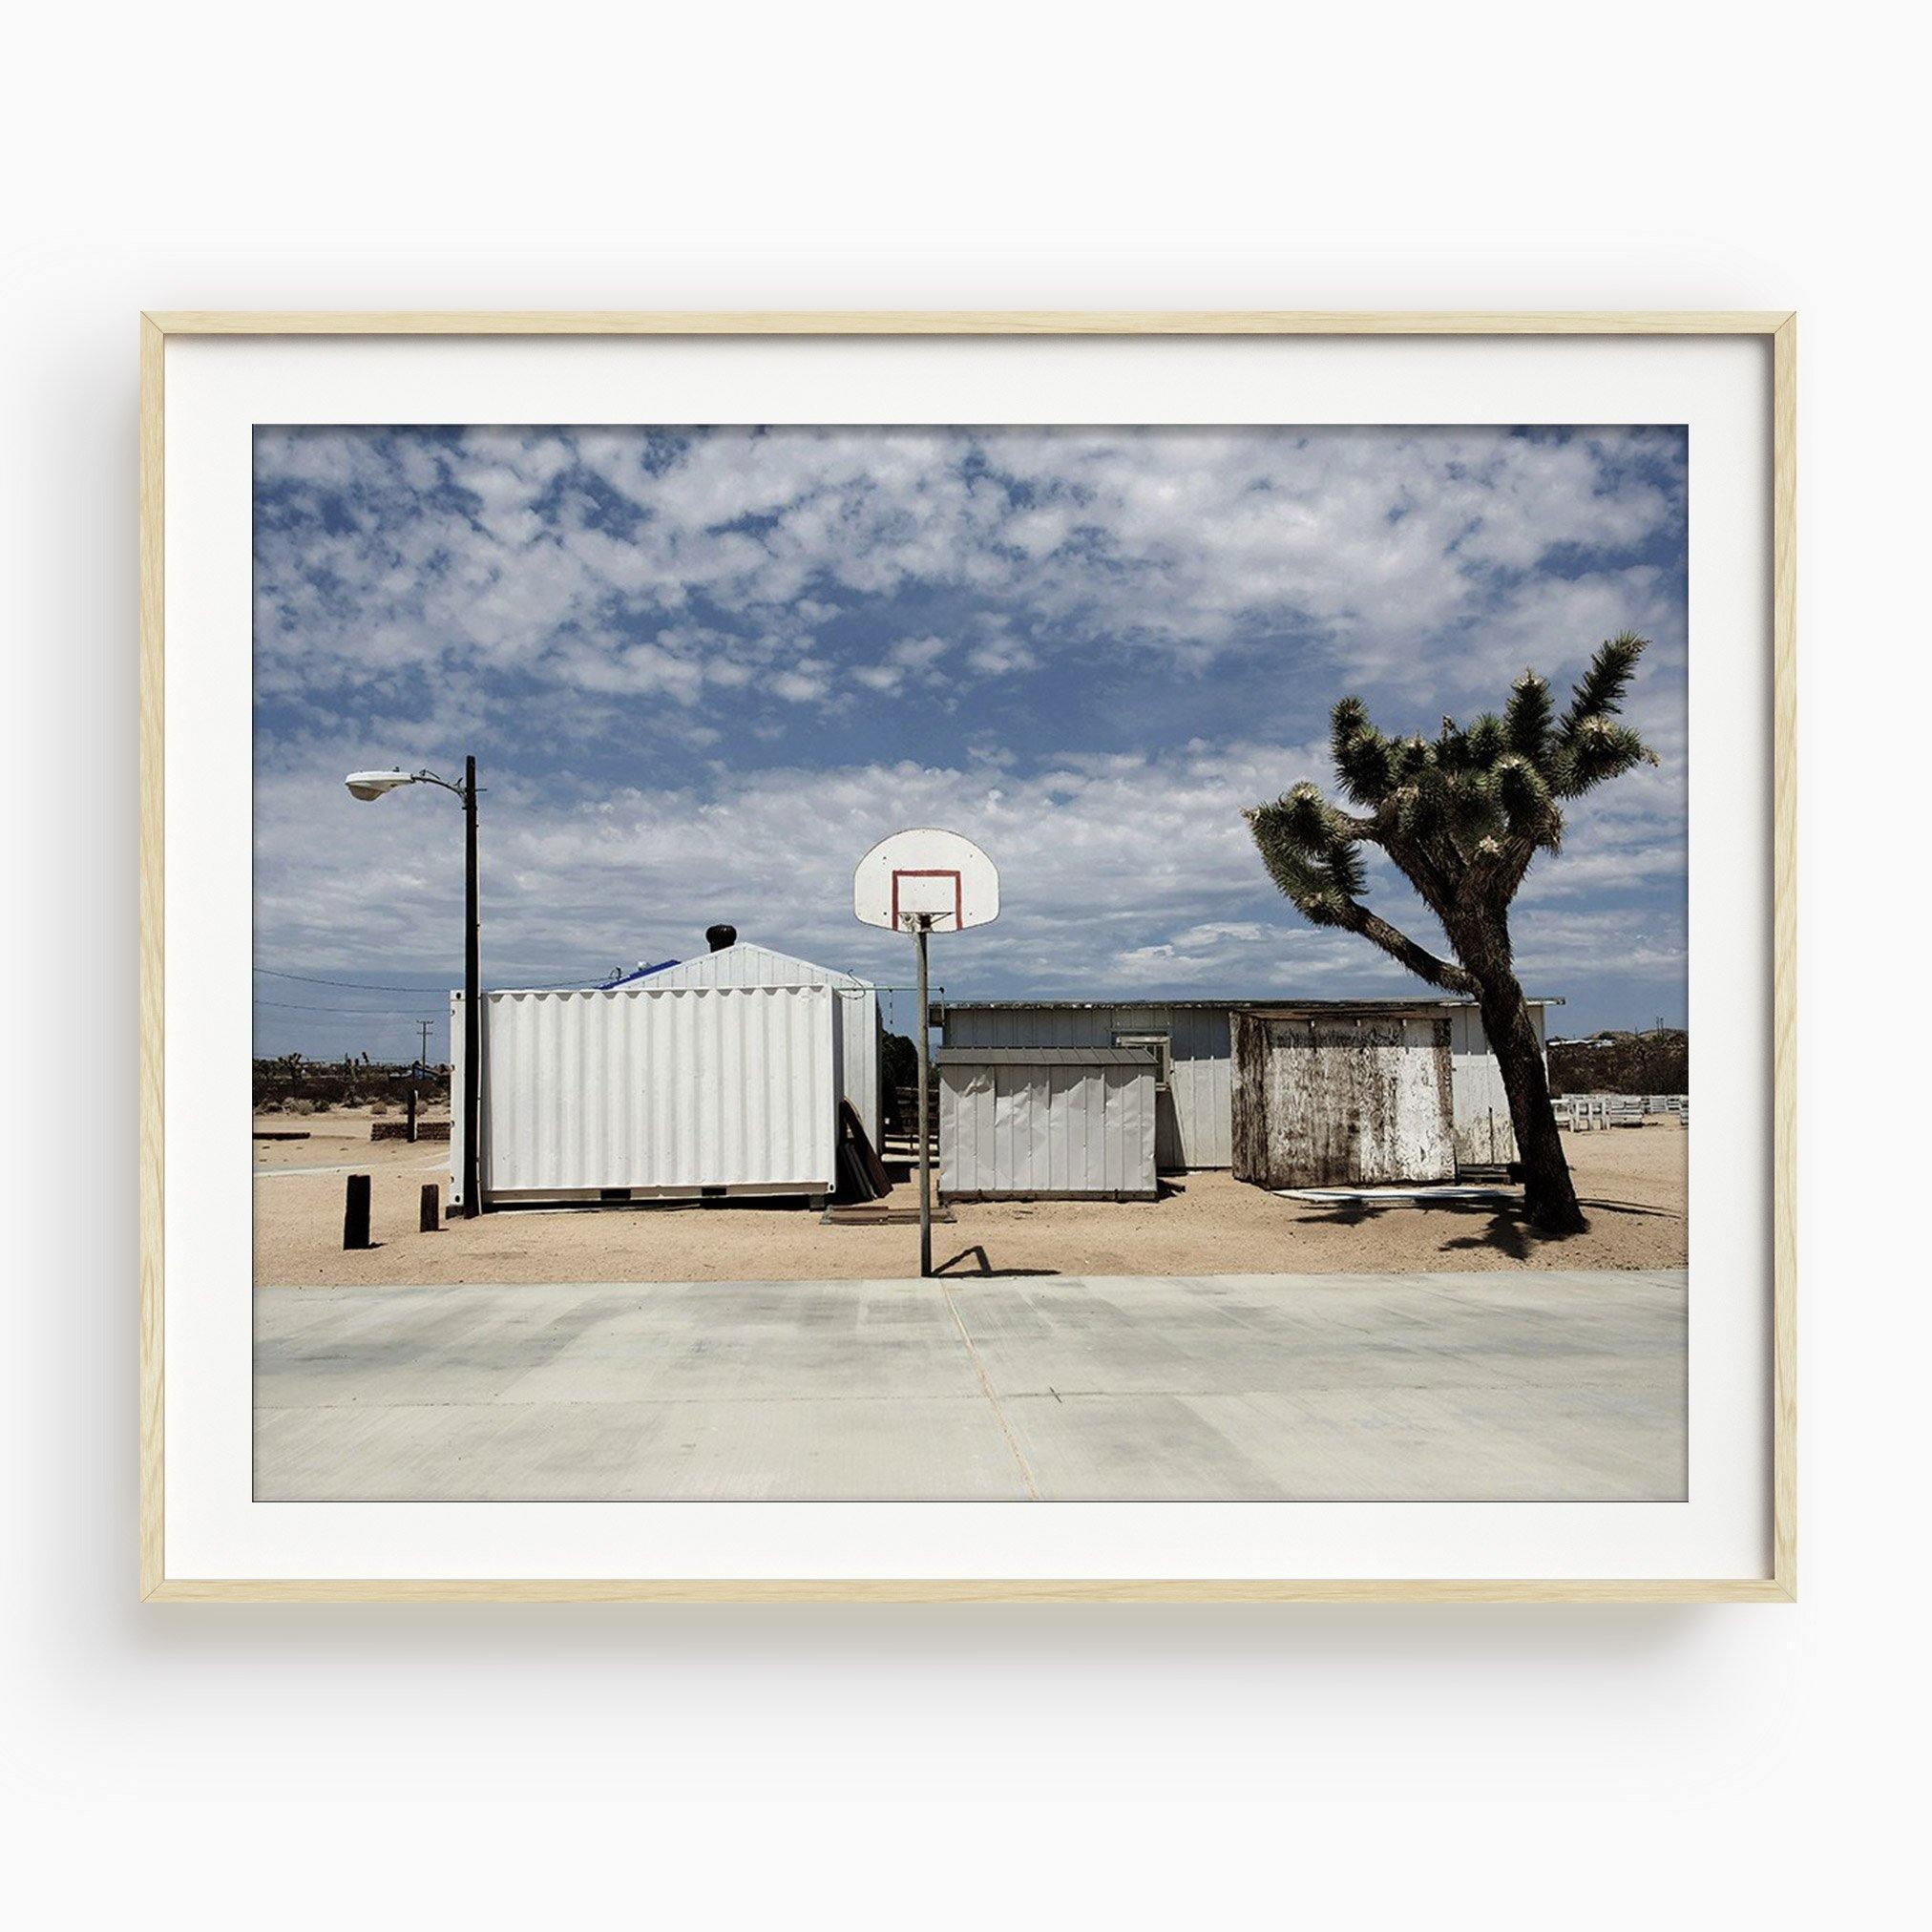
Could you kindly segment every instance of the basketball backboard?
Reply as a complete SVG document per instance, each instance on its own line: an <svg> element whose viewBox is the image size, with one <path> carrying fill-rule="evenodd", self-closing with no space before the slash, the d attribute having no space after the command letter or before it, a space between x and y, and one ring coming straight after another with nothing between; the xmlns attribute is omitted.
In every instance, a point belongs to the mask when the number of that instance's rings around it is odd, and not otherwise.
<svg viewBox="0 0 1932 1932"><path fill-rule="evenodd" d="M957 834L933 828L901 831L872 847L854 870L853 909L860 921L892 930L948 932L989 923L998 916L999 898L998 870L975 843Z"/></svg>

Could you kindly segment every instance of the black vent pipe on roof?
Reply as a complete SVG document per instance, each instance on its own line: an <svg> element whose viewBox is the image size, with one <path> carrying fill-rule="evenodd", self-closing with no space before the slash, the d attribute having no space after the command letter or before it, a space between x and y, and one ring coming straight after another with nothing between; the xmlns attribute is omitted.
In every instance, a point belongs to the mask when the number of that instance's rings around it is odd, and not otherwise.
<svg viewBox="0 0 1932 1932"><path fill-rule="evenodd" d="M738 936L736 926L726 923L712 924L706 929L705 937L710 950L715 953L728 948L735 944Z"/></svg>

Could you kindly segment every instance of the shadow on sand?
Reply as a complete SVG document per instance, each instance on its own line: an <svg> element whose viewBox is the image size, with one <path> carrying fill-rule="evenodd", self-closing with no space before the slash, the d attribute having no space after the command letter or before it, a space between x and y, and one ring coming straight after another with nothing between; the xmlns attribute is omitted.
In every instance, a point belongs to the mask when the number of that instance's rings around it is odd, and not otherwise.
<svg viewBox="0 0 1932 1932"><path fill-rule="evenodd" d="M960 1251L943 1263L934 1266L933 1277L947 1275L958 1263L976 1258L976 1267L965 1272L972 1278L1000 1278L1058 1275L1060 1271L1053 1269L1030 1268L995 1269L991 1265L984 1246L976 1245Z"/></svg>
<svg viewBox="0 0 1932 1932"><path fill-rule="evenodd" d="M1558 1246L1574 1237L1543 1233L1526 1224L1520 1207L1494 1208L1493 1204L1457 1201L1415 1202L1382 1202L1357 1201L1298 1216L1305 1223L1350 1228L1393 1212L1468 1218L1486 1217L1487 1225L1480 1232L1466 1232L1446 1238L1438 1245L1441 1253L1490 1249L1522 1262L1545 1246ZM1586 1218L1602 1215L1682 1220L1676 1211L1626 1202L1587 1199L1580 1201Z"/></svg>

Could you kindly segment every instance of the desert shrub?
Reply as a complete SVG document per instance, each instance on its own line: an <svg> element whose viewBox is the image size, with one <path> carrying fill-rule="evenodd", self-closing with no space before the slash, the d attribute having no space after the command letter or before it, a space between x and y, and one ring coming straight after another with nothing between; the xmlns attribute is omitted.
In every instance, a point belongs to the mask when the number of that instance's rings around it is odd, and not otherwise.
<svg viewBox="0 0 1932 1932"><path fill-rule="evenodd" d="M1665 1094L1689 1092L1688 1036L1680 1030L1671 1029L1642 1034L1602 1034L1589 1040L1556 1042L1547 1051L1552 1093Z"/></svg>
<svg viewBox="0 0 1932 1932"><path fill-rule="evenodd" d="M280 1104L286 1113L300 1117L304 1117L314 1112L314 1103L305 1098L294 1097Z"/></svg>

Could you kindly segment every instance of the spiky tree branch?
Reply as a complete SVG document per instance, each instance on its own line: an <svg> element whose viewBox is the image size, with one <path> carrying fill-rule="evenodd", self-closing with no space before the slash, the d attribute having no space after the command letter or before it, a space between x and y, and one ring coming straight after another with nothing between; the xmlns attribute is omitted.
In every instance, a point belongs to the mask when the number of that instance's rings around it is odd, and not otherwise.
<svg viewBox="0 0 1932 1932"><path fill-rule="evenodd" d="M1475 983L1464 969L1431 953L1360 902L1367 879L1358 846L1376 836L1373 822L1350 818L1329 807L1312 785L1299 785L1271 805L1251 808L1246 815L1265 864L1277 886L1312 924L1348 930L1368 938L1429 983L1448 990L1471 992Z"/></svg>

